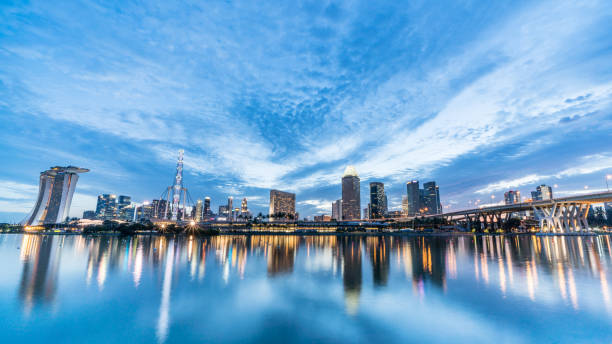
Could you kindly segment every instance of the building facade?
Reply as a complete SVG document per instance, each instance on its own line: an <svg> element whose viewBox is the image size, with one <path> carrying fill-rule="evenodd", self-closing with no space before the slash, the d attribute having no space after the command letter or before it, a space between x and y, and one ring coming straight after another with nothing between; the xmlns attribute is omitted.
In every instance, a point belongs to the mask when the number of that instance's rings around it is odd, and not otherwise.
<svg viewBox="0 0 612 344"><path fill-rule="evenodd" d="M521 203L520 191L516 190L510 190L504 193L504 200L506 205Z"/></svg>
<svg viewBox="0 0 612 344"><path fill-rule="evenodd" d="M387 211L387 200L384 188L384 184L381 182L370 182L370 203L368 208L369 210L368 219L380 219L386 217Z"/></svg>
<svg viewBox="0 0 612 344"><path fill-rule="evenodd" d="M324 215L314 216L314 222L327 222L331 221L331 216L326 214L322 214Z"/></svg>
<svg viewBox="0 0 612 344"><path fill-rule="evenodd" d="M198 199L196 203L195 209L195 213L193 217L195 222L199 222L202 221L203 209L203 203L201 199Z"/></svg>
<svg viewBox="0 0 612 344"><path fill-rule="evenodd" d="M96 219L96 215L95 211L91 210L87 210L83 212L82 218L85 219L92 220Z"/></svg>
<svg viewBox="0 0 612 344"><path fill-rule="evenodd" d="M543 184L543 185L538 186L536 189L536 195L537 199L534 198L534 200L552 200L553 198L553 194L552 187Z"/></svg>
<svg viewBox="0 0 612 344"><path fill-rule="evenodd" d="M135 217L136 221L141 222L150 220L156 218L156 207L159 207L159 201L156 205L155 200L151 203L147 202L145 202L140 206L136 208L136 212Z"/></svg>
<svg viewBox="0 0 612 344"><path fill-rule="evenodd" d="M292 220L296 218L295 206L296 198L294 193L285 192L277 190L270 190L270 202L269 211L270 221L281 221Z"/></svg>
<svg viewBox="0 0 612 344"><path fill-rule="evenodd" d="M204 202L203 214L205 217L209 217L213 215L211 208L211 201L210 197L205 197Z"/></svg>
<svg viewBox="0 0 612 344"><path fill-rule="evenodd" d="M423 184L423 201L422 203L424 207L423 211L427 214L442 214L442 208L439 193L439 187L437 186L435 181L431 181Z"/></svg>
<svg viewBox="0 0 612 344"><path fill-rule="evenodd" d="M419 214L420 206L420 201L421 197L419 187L419 180L414 180L407 182L407 209L408 207L407 215L411 217Z"/></svg>
<svg viewBox="0 0 612 344"><path fill-rule="evenodd" d="M71 166L64 167L56 166L48 170L41 172L39 180L39 191L36 203L32 211L22 223L26 225L35 225L61 223L68 217L71 203L78 179L78 174L87 172L90 170Z"/></svg>
<svg viewBox="0 0 612 344"><path fill-rule="evenodd" d="M342 221L342 200L340 199L333 202L332 203L332 214L331 218L334 220L338 221Z"/></svg>
<svg viewBox="0 0 612 344"><path fill-rule="evenodd" d="M105 220L110 220L115 218L117 213L117 196L113 194L103 194L98 196L97 200L96 211L96 215L98 219Z"/></svg>
<svg viewBox="0 0 612 344"><path fill-rule="evenodd" d="M354 167L352 166L348 166L345 171L342 177L342 219L348 221L361 219L360 188L360 179Z"/></svg>
<svg viewBox="0 0 612 344"><path fill-rule="evenodd" d="M118 218L125 221L132 221L134 217L134 209L133 209L130 196L121 195L118 197L117 208L117 218Z"/></svg>

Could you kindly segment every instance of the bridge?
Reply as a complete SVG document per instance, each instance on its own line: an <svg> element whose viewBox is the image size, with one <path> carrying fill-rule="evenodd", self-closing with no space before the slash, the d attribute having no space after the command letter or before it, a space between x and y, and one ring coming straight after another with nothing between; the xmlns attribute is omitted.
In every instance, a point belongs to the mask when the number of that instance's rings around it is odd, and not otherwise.
<svg viewBox="0 0 612 344"><path fill-rule="evenodd" d="M591 230L587 221L588 213L591 205L595 203L612 202L612 192L606 192L559 198L548 200L525 202L506 205L491 206L434 215L428 215L423 217L432 217L443 218L449 221L461 221L466 222L468 228L472 228L472 223L477 222L484 224L485 228L497 229L515 213L532 211L536 220L539 222L539 226L542 232L559 233L581 232Z"/></svg>

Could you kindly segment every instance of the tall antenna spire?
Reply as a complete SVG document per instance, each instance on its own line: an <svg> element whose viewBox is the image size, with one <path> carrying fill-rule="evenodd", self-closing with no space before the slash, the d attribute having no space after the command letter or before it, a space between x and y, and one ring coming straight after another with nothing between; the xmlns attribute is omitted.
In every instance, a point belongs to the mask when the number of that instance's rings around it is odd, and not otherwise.
<svg viewBox="0 0 612 344"><path fill-rule="evenodd" d="M177 152L179 153L178 158L175 178L174 183L172 189L172 211L171 220L176 221L178 217L178 212L180 204L181 194L183 187L183 159L184 151L185 150L181 149Z"/></svg>

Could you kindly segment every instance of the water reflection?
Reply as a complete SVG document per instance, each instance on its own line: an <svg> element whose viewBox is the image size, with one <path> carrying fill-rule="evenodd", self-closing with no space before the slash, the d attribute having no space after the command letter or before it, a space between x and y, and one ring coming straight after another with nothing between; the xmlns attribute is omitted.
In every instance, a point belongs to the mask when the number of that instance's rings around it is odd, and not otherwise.
<svg viewBox="0 0 612 344"><path fill-rule="evenodd" d="M57 297L60 265L76 265L73 270L80 271L84 284L104 293L112 275L127 280L134 289L154 289L159 310L156 319L155 334L159 342L164 342L172 332L173 297L187 283L196 283L194 288L201 288L207 280L218 281L227 286L264 276L271 282L297 276L301 280L317 275L322 281L341 284L344 299L342 303L346 316L355 317L368 310L362 307L364 289L370 294L390 290L400 293L405 289L422 301L433 295L454 295L455 300L464 301L458 293L471 289L489 292L489 303L496 304L507 297L569 309L611 314L612 309L609 282L609 273L612 256L609 236L570 237L494 236L406 237L388 236L220 236L208 238L187 237L175 238L156 236L103 237L23 235L20 246L21 276L18 286L18 296L24 313L29 314L36 308L60 302ZM205 292L215 296L220 287L208 285ZM0 250L6 246L0 243Z"/></svg>
<svg viewBox="0 0 612 344"><path fill-rule="evenodd" d="M51 254L53 247L53 237L38 236L32 235L25 235L22 240L20 257L22 262L22 266L21 281L19 287L19 296L23 303L23 308L25 313L29 313L35 304L44 303L50 303L54 300L57 286L58 271L59 265L59 256Z"/></svg>

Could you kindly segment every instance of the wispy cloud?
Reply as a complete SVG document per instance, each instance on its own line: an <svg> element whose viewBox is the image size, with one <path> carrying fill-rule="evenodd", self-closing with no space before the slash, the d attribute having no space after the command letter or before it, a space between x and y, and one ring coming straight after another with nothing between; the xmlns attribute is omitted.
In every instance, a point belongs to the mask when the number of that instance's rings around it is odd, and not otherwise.
<svg viewBox="0 0 612 344"><path fill-rule="evenodd" d="M198 186L190 192L210 195L222 200L229 194L263 196L270 187L303 193L309 198L336 199L343 166L354 164L363 180L385 180L391 192L398 192L409 178L448 178L439 171L464 172L472 167L462 160L481 161L478 179L468 179L461 189L486 193L555 178L587 175L597 167L584 162L573 170L566 164L578 155L590 155L592 161L601 161L595 147L579 152L565 146L578 131L609 138L612 89L609 20L611 5L603 0L581 3L560 1L480 7L464 3L430 3L425 6L405 6L401 3L376 4L347 2L327 3L208 2L184 5L122 2L120 12L110 6L86 2L81 4L38 2L5 4L0 20L0 112L7 114L11 134L0 139L0 149L46 160L77 161L93 169L87 184L103 192L117 184L144 199L156 196L168 176L159 175L175 162L178 148L186 149L185 166ZM511 170L488 172L508 159L528 159L541 150L555 150L561 157L553 163L563 172L550 171L544 158L534 162L535 168L517 177ZM2 179L19 180L19 161ZM594 144L606 157L612 147L604 140ZM320 211L322 205L302 203L305 208ZM430 20L438 17L442 6L446 20ZM36 143L19 141L22 137L36 138ZM452 189L454 199L466 197Z"/></svg>
<svg viewBox="0 0 612 344"><path fill-rule="evenodd" d="M532 174L514 179L502 181L490 184L483 188L477 190L476 194L485 194L495 192L495 191L506 190L527 185L534 185L537 183L548 180L557 180L565 178L591 174L602 171L612 170L612 156L601 154L584 156L573 164L576 166L569 167L553 174L545 175Z"/></svg>

